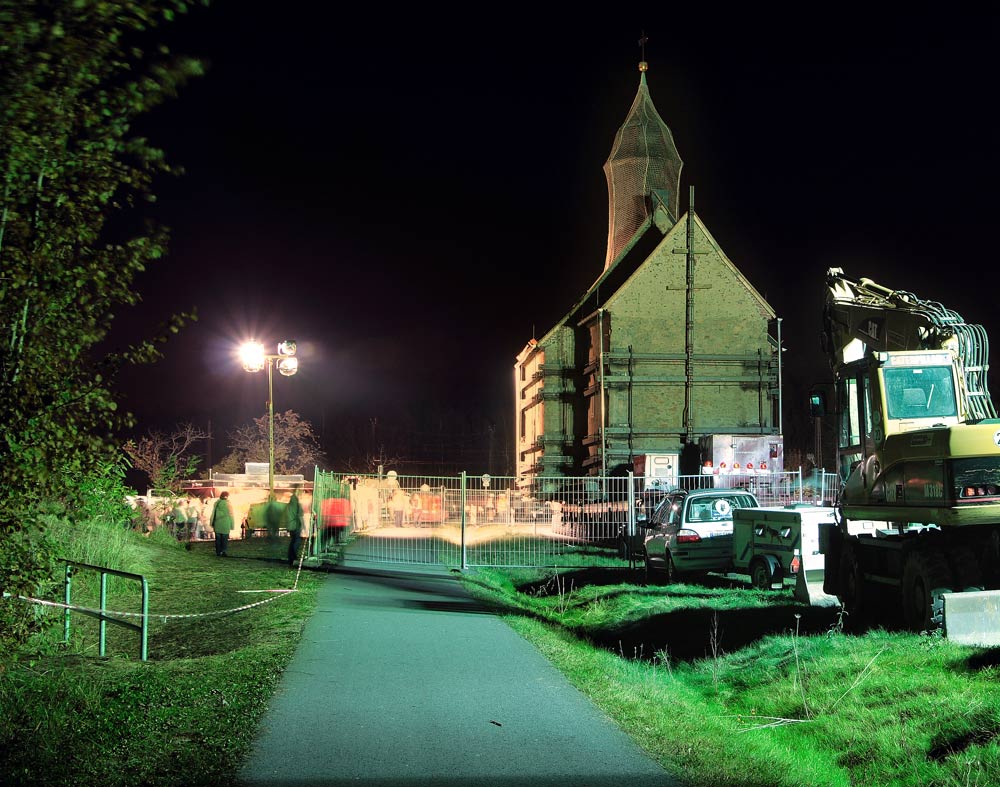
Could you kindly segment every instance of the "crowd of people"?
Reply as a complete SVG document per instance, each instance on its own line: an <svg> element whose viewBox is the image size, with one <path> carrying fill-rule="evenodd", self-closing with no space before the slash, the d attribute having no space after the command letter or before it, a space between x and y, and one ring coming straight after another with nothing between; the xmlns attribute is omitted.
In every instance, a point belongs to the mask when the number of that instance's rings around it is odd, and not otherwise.
<svg viewBox="0 0 1000 787"><path fill-rule="evenodd" d="M228 491L222 491L218 498L178 497L171 500L161 500L153 504L141 497L135 499L135 512L131 527L144 534L149 534L162 527L180 541L189 542L214 539L216 556L227 557L230 534L236 527L237 518ZM290 565L296 564L307 517L299 498L299 490L294 489L287 504L269 505L275 502L273 495L266 504L259 504L263 509L268 531L276 534L281 530L286 531L290 538L287 558ZM252 534L251 513L249 510L240 525L242 539Z"/></svg>

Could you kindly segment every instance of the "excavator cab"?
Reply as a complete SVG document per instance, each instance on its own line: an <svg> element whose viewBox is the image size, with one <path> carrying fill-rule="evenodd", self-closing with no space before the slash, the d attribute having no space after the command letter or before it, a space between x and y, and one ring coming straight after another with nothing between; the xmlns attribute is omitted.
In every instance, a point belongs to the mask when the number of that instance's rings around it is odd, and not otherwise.
<svg viewBox="0 0 1000 787"><path fill-rule="evenodd" d="M957 394L957 377L954 364L948 353L935 353L905 354L887 354L887 359L881 370L887 421L898 423L898 429L887 428L887 433L931 426L941 426L959 423L959 402Z"/></svg>
<svg viewBox="0 0 1000 787"><path fill-rule="evenodd" d="M892 520L899 527L915 522L927 525L964 522L971 517L981 522L980 512L966 513L953 508L961 497L957 482L956 467L955 460L979 454L981 467L984 453L995 454L990 421L978 428L967 422L961 403L960 390L962 375L959 360L948 351L904 351L900 352L873 352L841 368L837 383L840 408L839 455L844 488L841 501L850 519ZM989 430L972 444L965 437Z"/></svg>

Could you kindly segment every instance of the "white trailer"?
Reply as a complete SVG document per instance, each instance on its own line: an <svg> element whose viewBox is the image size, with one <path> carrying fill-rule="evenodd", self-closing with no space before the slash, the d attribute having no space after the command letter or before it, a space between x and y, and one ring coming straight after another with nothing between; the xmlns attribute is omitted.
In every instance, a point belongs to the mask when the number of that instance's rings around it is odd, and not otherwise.
<svg viewBox="0 0 1000 787"><path fill-rule="evenodd" d="M795 598L815 606L835 606L838 599L823 592L823 584L825 560L823 552L827 529L837 528L834 508L797 505L734 510L733 568L736 573L749 574L753 586L764 589L783 586L785 578L795 578Z"/></svg>

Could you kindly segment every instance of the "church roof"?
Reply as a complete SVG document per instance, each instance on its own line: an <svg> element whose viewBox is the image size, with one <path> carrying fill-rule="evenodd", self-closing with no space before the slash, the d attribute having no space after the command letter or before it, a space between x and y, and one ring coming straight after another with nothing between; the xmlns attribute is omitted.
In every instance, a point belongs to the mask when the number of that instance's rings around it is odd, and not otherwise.
<svg viewBox="0 0 1000 787"><path fill-rule="evenodd" d="M665 206L672 220L676 221L678 214L680 176L683 163L678 153L670 130L659 115L650 97L646 79L646 63L641 63L639 88L625 121L616 134L610 155L604 166L609 192L609 230L605 268L609 267L629 243L637 231L651 214L653 196Z"/></svg>

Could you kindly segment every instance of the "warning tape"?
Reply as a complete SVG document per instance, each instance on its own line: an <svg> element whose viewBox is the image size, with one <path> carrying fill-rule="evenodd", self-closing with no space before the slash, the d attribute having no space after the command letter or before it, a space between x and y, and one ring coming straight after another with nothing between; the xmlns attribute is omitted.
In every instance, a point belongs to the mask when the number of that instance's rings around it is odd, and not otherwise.
<svg viewBox="0 0 1000 787"><path fill-rule="evenodd" d="M160 620L164 622L175 619L185 619L205 617L214 617L232 614L268 604L288 594L298 592L298 584L305 555L311 536L306 541L306 547L300 553L295 577L292 588L235 591L239 593L267 593L274 594L272 597L253 603L230 609L199 613L169 614L140 613L104 610L52 601L28 596L13 596L7 592L3 592L3 598L14 598L39 605L75 611L86 612L110 618L146 618L150 620Z"/></svg>
<svg viewBox="0 0 1000 787"><path fill-rule="evenodd" d="M271 598L234 608L209 612L180 614L165 614L143 613L104 610L52 601L28 596L12 596L8 592L3 594L5 598L14 598L39 605L75 611L88 612L110 618L146 618L150 620L160 620L164 622L173 619L178 619L221 616L243 611L269 603L287 594L297 592L297 588L276 590L250 591L245 592L264 592L277 594Z"/></svg>

